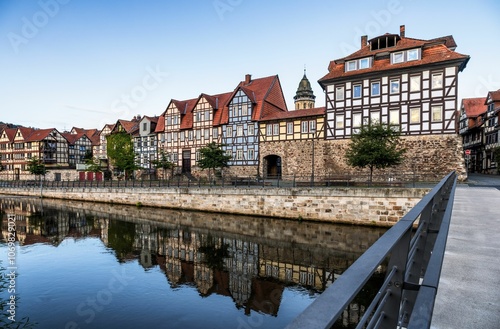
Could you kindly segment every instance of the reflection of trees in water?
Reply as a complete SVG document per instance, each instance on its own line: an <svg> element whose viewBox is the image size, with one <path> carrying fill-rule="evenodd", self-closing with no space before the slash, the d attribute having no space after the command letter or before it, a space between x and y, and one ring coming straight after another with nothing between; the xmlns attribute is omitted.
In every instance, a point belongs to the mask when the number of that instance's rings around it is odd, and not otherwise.
<svg viewBox="0 0 500 329"><path fill-rule="evenodd" d="M30 321L29 317L24 317L20 320L16 313L15 322L8 318L10 315L8 311L10 308L9 302L10 300L10 295L8 295L9 283L10 279L7 275L6 269L2 266L2 262L0 260L0 314L3 314L0 317L0 328L7 329L26 329L35 328L36 323ZM15 300L16 310L15 308L17 314L19 307L19 297L16 296Z"/></svg>
<svg viewBox="0 0 500 329"><path fill-rule="evenodd" d="M204 237L202 235L201 245L198 250L204 255L204 264L205 262L210 269L224 270L224 259L229 257L228 244L220 243L220 239L214 238L210 233Z"/></svg>
<svg viewBox="0 0 500 329"><path fill-rule="evenodd" d="M109 220L108 237L108 247L113 249L116 253L118 260L122 262L134 255L134 244L136 231L136 227L135 223L118 221L114 220Z"/></svg>

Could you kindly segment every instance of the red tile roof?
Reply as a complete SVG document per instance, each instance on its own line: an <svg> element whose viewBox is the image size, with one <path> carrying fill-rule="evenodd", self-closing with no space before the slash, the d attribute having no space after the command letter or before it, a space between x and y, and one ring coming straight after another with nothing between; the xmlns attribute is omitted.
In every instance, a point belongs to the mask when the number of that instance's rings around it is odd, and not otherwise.
<svg viewBox="0 0 500 329"><path fill-rule="evenodd" d="M4 131L6 134L9 141L10 142L12 143L16 134L17 130L17 128L5 128Z"/></svg>
<svg viewBox="0 0 500 329"><path fill-rule="evenodd" d="M466 98L462 99L462 107L464 108L466 115L468 118L472 117L476 117L486 112L487 108L485 105L486 97L481 97L479 98Z"/></svg>
<svg viewBox="0 0 500 329"><path fill-rule="evenodd" d="M489 94L489 97L492 101L497 102L495 101L500 101L500 89L496 91L491 91L487 94Z"/></svg>
<svg viewBox="0 0 500 329"><path fill-rule="evenodd" d="M155 133L161 133L165 131L165 112L167 111L164 111L160 116L157 123L155 130Z"/></svg>
<svg viewBox="0 0 500 329"><path fill-rule="evenodd" d="M226 108L230 99L234 92L228 92L223 94L211 95L205 95L205 97L214 110L213 119L213 126L217 126L221 124L222 120L226 119L228 118L224 118L224 115L227 116L229 111L225 111L225 107Z"/></svg>
<svg viewBox="0 0 500 329"><path fill-rule="evenodd" d="M250 80L241 81L230 96L228 101L221 116L220 120L218 120L218 124L224 124L228 123L229 104L239 90L244 92L254 105L252 113L252 120L258 121L263 117L279 112L287 112L288 110L279 79L277 75L254 79L247 78Z"/></svg>
<svg viewBox="0 0 500 329"><path fill-rule="evenodd" d="M52 132L57 131L57 130L53 128L49 128L47 129L43 129L35 130L33 129L30 135L27 138L23 133L24 139L24 141L28 142L32 142L41 141L49 137Z"/></svg>
<svg viewBox="0 0 500 329"><path fill-rule="evenodd" d="M397 70L404 68L456 61L460 64L461 71L465 67L470 57L456 52L453 49L457 46L452 36L446 36L429 40L424 40L402 37L400 39L395 46L373 50L370 49L370 44L365 45L359 50L343 58L331 61L328 67L329 73L319 80L320 84L328 80L341 78L382 71ZM389 53L408 49L417 48L422 49L421 60L409 61L391 65ZM365 69L354 70L345 72L345 62L351 60L374 56L372 67ZM380 37L378 37L370 40L371 41Z"/></svg>
<svg viewBox="0 0 500 329"><path fill-rule="evenodd" d="M193 98L195 99L191 99L183 101L172 100L178 109L181 115L181 118L180 129L189 129L193 127L193 110L196 105L198 98Z"/></svg>
<svg viewBox="0 0 500 329"><path fill-rule="evenodd" d="M286 119L291 119L307 117L316 116L323 116L325 113L325 107L317 107L319 108L303 109L285 112L276 112L262 118L261 121L281 120Z"/></svg>

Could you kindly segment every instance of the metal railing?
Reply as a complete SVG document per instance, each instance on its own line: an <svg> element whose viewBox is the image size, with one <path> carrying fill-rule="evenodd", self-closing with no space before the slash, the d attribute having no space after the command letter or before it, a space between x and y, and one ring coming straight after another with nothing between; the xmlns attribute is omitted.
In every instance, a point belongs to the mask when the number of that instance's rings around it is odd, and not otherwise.
<svg viewBox="0 0 500 329"><path fill-rule="evenodd" d="M453 171L443 179L416 205L397 223L378 240L302 313L288 325L286 329L331 328L378 268L387 261L387 274L383 284L371 303L366 309L356 328L407 328L416 329L429 328L439 281L450 221L457 178Z"/></svg>
<svg viewBox="0 0 500 329"><path fill-rule="evenodd" d="M47 188L82 187L86 188L89 187L95 188L102 187L125 187L129 188L140 187L225 187L229 186L238 187L339 187L415 187L419 184L425 183L427 187L431 183L433 184L439 181L440 177L431 177L428 175L419 175L418 174L393 174L373 175L371 183L369 175L365 174L335 174L320 176L302 176L296 175L278 176L261 178L254 176L225 176L208 179L207 177L197 178L180 175L164 179L98 180L61 180L63 181L42 180L43 186ZM0 187L10 187L21 188L40 187L40 180L0 180Z"/></svg>

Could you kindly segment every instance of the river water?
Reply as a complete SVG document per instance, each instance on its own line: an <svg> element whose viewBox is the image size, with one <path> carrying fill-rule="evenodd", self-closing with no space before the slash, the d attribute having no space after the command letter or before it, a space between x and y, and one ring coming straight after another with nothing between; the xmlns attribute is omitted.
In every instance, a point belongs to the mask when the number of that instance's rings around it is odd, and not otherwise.
<svg viewBox="0 0 500 329"><path fill-rule="evenodd" d="M283 328L302 311L375 241L387 230L383 229L244 216L169 210L152 208L2 196L0 202L2 240L0 244L0 258L4 284L0 289L2 317L0 328L15 328L19 323L29 328L245 328ZM358 303L350 306L339 325L347 327L358 318L364 306Z"/></svg>

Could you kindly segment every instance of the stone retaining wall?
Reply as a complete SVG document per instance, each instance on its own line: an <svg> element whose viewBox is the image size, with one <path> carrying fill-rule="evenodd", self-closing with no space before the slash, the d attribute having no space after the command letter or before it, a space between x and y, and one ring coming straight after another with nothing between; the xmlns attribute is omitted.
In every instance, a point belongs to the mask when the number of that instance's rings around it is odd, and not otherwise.
<svg viewBox="0 0 500 329"><path fill-rule="evenodd" d="M49 198L135 205L213 212L249 215L304 220L371 225L390 226L396 222L414 206L429 190L424 188L420 189L392 188L313 188L271 188L267 189L257 188L171 188L165 189L147 188L60 188L58 189L44 189L42 197ZM0 189L0 194L40 196L40 190L36 188L30 189L9 189Z"/></svg>

